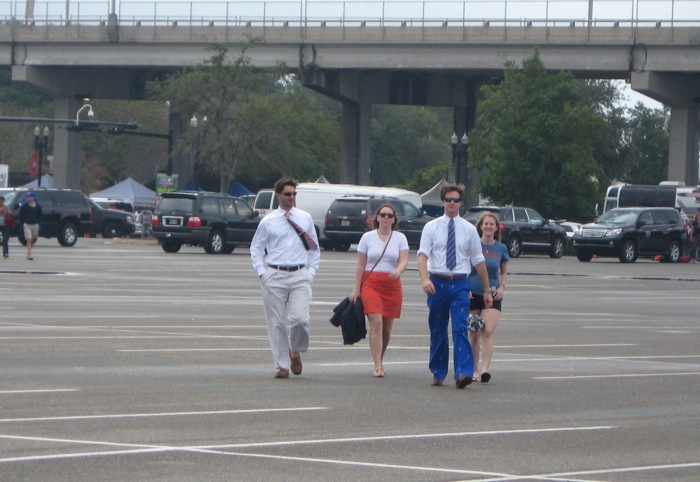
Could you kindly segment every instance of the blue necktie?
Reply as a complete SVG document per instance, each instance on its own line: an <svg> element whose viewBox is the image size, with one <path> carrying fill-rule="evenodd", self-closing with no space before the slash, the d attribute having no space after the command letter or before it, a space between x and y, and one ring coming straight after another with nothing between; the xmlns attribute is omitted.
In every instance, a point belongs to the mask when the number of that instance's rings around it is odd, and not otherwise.
<svg viewBox="0 0 700 482"><path fill-rule="evenodd" d="M455 226L454 219L450 219L448 226L448 235L446 249L446 264L448 269L453 270L456 266L456 256L455 233Z"/></svg>

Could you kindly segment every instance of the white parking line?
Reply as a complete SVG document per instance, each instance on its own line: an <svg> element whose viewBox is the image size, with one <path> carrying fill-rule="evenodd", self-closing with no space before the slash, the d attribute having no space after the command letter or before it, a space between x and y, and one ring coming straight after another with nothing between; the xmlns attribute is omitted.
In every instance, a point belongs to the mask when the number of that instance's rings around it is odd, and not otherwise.
<svg viewBox="0 0 700 482"><path fill-rule="evenodd" d="M0 391L0 395L9 394L16 394L37 393L44 393L67 392L73 392L80 391L77 389L36 389L32 390L14 390Z"/></svg>
<svg viewBox="0 0 700 482"><path fill-rule="evenodd" d="M170 417L177 416L225 415L236 414L252 414L276 412L294 412L305 411L326 410L330 407L301 407L297 408L279 408L217 411L183 412L145 413L123 414L115 414L76 416L50 417L25 418L9 419L0 419L0 423L32 422L41 421L91 420L100 419L142 418Z"/></svg>
<svg viewBox="0 0 700 482"><path fill-rule="evenodd" d="M627 374L596 375L583 375L561 376L537 377L532 378L536 380L559 380L582 379L587 379L594 378L592 379L611 378L625 378L648 377L659 377L682 376L695 376L700 375L700 372L682 372L680 373L667 372L663 373L649 373Z"/></svg>
<svg viewBox="0 0 700 482"><path fill-rule="evenodd" d="M237 457L273 459L326 464L396 469L402 470L496 477L500 480L531 478L509 474L461 469L448 469L441 467L427 467L391 464L370 463L357 461L248 453L226 451L226 449L285 447L310 445L406 440L431 439L452 437L504 435L591 431L616 429L616 426L591 426L587 427L557 427L534 429L504 430L475 432L456 432L364 437L282 441L263 443L235 444L204 446L192 446L186 447L116 443L83 440L42 438L11 435L0 435L0 439L22 440L120 447L132 447L132 450L57 454L17 457L0 459L0 463L20 462L53 459L66 459L116 455L139 454L168 451L207 453ZM539 477L539 480L562 480L575 481L571 478L563 479L554 477Z"/></svg>

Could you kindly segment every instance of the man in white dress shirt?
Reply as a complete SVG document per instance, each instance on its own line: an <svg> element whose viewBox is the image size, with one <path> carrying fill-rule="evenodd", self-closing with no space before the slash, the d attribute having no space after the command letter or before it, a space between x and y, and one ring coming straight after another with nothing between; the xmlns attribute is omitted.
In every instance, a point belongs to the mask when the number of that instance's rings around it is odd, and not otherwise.
<svg viewBox="0 0 700 482"><path fill-rule="evenodd" d="M288 378L290 369L296 376L302 373L301 353L308 351L309 335L309 311L312 294L312 284L320 263L320 251L313 221L308 213L295 207L297 180L284 177L275 183L274 189L280 206L265 216L260 222L251 244L250 251L253 266L260 279L269 340L276 372L274 378ZM290 323L290 332L286 330Z"/></svg>
<svg viewBox="0 0 700 482"><path fill-rule="evenodd" d="M449 354L448 324L451 318L452 327L455 387L462 389L471 383L474 370L474 362L467 327L470 304L469 292L471 288L467 279L473 266L480 278L484 287L484 302L488 308L493 302L480 239L475 227L458 214L464 196L462 187L454 185L444 185L441 190L441 198L444 208L444 215L426 224L422 232L418 257L418 268L424 292L428 295L430 342L429 368L433 375L432 386L442 386L448 370Z"/></svg>

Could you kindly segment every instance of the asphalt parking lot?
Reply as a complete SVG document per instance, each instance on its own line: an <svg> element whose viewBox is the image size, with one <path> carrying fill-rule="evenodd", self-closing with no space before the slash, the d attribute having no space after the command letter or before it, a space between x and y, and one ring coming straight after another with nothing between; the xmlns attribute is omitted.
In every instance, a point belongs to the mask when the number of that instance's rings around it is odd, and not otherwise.
<svg viewBox="0 0 700 482"><path fill-rule="evenodd" d="M314 291L311 344L302 375L277 381L271 361L257 280L245 248L220 256L206 255L201 248L184 248L178 254L167 254L154 244L81 238L74 248L61 248L55 240L40 240L31 262L24 259L24 249L13 238L9 260L0 261L0 475L3 481L263 480L434 481L452 480L695 481L700 479L700 264L663 264L643 259L627 266L608 258L580 264L574 257L523 256L512 261L490 382L462 389L430 386L426 298L420 289L414 252L404 278L405 304L387 352L384 379L374 379L367 340L355 346L343 346L340 331L328 322L333 306L351 291L355 253L324 252Z"/></svg>

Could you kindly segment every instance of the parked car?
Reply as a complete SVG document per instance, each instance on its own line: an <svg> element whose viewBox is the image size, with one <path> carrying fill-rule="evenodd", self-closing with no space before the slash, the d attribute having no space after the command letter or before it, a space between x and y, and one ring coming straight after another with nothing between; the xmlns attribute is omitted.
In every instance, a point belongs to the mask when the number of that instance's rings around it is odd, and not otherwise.
<svg viewBox="0 0 700 482"><path fill-rule="evenodd" d="M25 201L26 192L34 192L36 201L42 208L39 236L46 238L56 238L61 246L72 247L76 243L78 238L92 230L92 210L84 194L80 191L67 189L37 188L31 189L24 188L4 189L1 194L6 198L6 203L14 217L19 218L20 205ZM16 236L22 245L26 243L22 229L19 225L12 231L11 236Z"/></svg>
<svg viewBox="0 0 700 482"><path fill-rule="evenodd" d="M420 243L422 230L426 223L434 219L408 201L395 198L364 196L354 196L335 199L331 204L326 214L325 221L325 235L332 244L333 249L340 251L347 251L351 244L357 244L365 232L372 229L373 217L379 206L386 203L391 204L395 209L399 217L397 229L405 234L410 247L417 247Z"/></svg>
<svg viewBox="0 0 700 482"><path fill-rule="evenodd" d="M623 263L631 263L636 261L639 255L657 256L662 255L665 261L677 262L682 253L684 230L679 212L674 208L657 208L635 207L633 208L617 208L609 210L594 222L583 226L579 234L573 236L573 246L579 261L588 262L594 256L615 256Z"/></svg>
<svg viewBox="0 0 700 482"><path fill-rule="evenodd" d="M580 223L565 221L556 221L556 223L562 227L566 232L567 238L572 238L574 234L578 233L583 225Z"/></svg>
<svg viewBox="0 0 700 482"><path fill-rule="evenodd" d="M220 193L186 191L163 193L152 217L152 233L166 253L177 253L183 244L203 247L206 253L211 254L231 253L237 245L250 245L260 220L259 215L249 204L239 198Z"/></svg>
<svg viewBox="0 0 700 482"><path fill-rule="evenodd" d="M126 237L134 234L136 230L133 214L125 211L114 209L106 209L88 197L88 201L92 209L93 223L91 233L92 236L100 235L104 238Z"/></svg>
<svg viewBox="0 0 700 482"><path fill-rule="evenodd" d="M463 217L474 224L484 212L491 212L497 214L501 227L500 234L500 240L508 248L510 256L514 258L519 256L523 252L544 252L553 258L560 258L564 253L567 238L566 231L559 225L545 218L533 209L524 207L510 206L505 207L489 206L477 206L468 209Z"/></svg>

